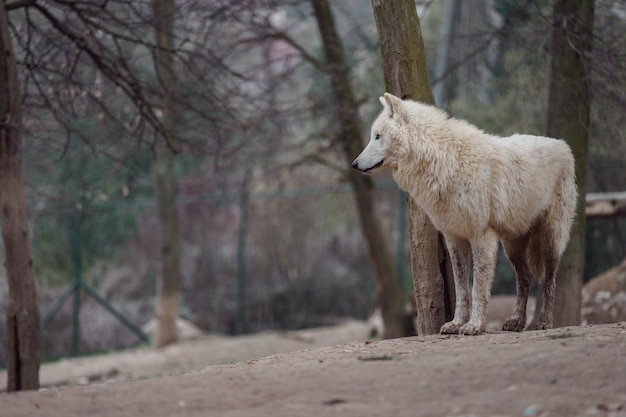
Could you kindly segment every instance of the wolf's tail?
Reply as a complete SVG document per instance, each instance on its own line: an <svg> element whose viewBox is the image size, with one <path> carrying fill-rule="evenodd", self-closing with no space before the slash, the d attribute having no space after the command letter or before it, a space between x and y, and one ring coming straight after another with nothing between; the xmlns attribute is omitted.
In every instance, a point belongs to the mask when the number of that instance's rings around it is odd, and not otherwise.
<svg viewBox="0 0 626 417"><path fill-rule="evenodd" d="M558 203L555 209L558 213L559 220L557 224L560 229L558 234L557 247L557 252L560 257L564 252L570 237L571 228L575 217L578 195L574 166L574 161L572 156L571 165L568 165L567 169L560 181L560 189L558 193ZM582 208L584 211L584 204Z"/></svg>
<svg viewBox="0 0 626 417"><path fill-rule="evenodd" d="M535 226L528 247L528 254L529 266L533 274L540 279L544 277L546 255L549 251L553 252L558 260L564 252L569 240L571 227L575 216L577 197L577 188L575 179L574 162L573 157L569 151L570 161L566 164L556 185L552 201L542 217Z"/></svg>

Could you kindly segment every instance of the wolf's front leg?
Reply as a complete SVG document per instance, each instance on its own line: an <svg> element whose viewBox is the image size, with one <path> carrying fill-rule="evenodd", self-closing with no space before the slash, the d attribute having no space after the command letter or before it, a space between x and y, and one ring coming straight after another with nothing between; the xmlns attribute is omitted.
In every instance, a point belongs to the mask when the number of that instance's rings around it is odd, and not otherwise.
<svg viewBox="0 0 626 417"><path fill-rule="evenodd" d="M453 320L444 324L440 331L443 334L457 334L462 326L469 320L470 306L469 277L469 265L471 249L468 241L449 236L446 236L446 240L451 259L455 286L456 300L454 318Z"/></svg>
<svg viewBox="0 0 626 417"><path fill-rule="evenodd" d="M474 264L474 276L472 292L472 309L470 319L467 323L460 328L459 333L467 335L477 335L485 332L490 295L491 286L493 281L496 261L498 244L498 238L494 232L489 231L478 238L472 241L472 253Z"/></svg>

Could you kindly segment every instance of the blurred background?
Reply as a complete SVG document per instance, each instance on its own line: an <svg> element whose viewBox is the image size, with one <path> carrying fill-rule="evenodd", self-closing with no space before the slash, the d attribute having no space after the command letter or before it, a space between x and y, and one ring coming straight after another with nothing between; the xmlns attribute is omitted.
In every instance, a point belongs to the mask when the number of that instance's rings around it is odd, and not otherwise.
<svg viewBox="0 0 626 417"><path fill-rule="evenodd" d="M334 324L348 318L367 319L376 307L375 281L347 174L350 164L343 153L337 112L316 20L310 1L291 0L176 1L171 46L174 87L163 94L154 62L154 17L149 2L113 0L101 4L49 0L41 10L16 10L9 15L24 94L24 169L27 182L34 263L43 320L44 358L123 348L143 343L136 330L153 318L160 259L153 162L158 149L157 128L163 124L166 100L174 104L174 133L167 145L172 151L170 178L174 185L181 240L180 315L205 332L240 334L272 329L296 329ZM551 52L551 1L475 0L416 1L426 45L431 83L439 106L493 134L507 135L519 132L543 135L546 131ZM588 155L587 191L596 193L626 191L626 5L622 1L596 0L592 87L592 116ZM384 88L376 29L369 1L344 0L332 2L332 11L347 60L365 143ZM393 248L396 270L407 298L412 292L404 200L388 174L375 177L378 211ZM618 264L626 255L626 218L588 217L585 281ZM76 281L86 284L128 321L127 326L92 297L82 293L79 316L73 315L72 286ZM501 255L493 294L514 294L514 274ZM0 314L3 318L8 294L4 267L0 271ZM0 324L0 367L6 362L4 320ZM81 326L77 341L73 340L73 322ZM71 35L57 29L71 27Z"/></svg>

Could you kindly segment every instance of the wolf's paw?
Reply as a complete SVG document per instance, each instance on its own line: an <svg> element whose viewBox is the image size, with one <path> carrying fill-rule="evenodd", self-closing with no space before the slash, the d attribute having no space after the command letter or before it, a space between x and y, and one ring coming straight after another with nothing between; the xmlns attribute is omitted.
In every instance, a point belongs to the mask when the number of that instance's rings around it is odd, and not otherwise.
<svg viewBox="0 0 626 417"><path fill-rule="evenodd" d="M520 332L524 330L525 324L525 319L521 317L516 316L512 316L512 317L505 321L504 325L503 326L503 330L507 331L511 331Z"/></svg>
<svg viewBox="0 0 626 417"><path fill-rule="evenodd" d="M460 328L459 333L459 334L468 335L479 335L483 333L485 329L484 326L482 326L470 323L467 323Z"/></svg>
<svg viewBox="0 0 626 417"><path fill-rule="evenodd" d="M551 324L546 322L547 321L539 320L535 326L534 325L534 330L542 330L551 329L552 327L552 325Z"/></svg>
<svg viewBox="0 0 626 417"><path fill-rule="evenodd" d="M541 314L540 314L537 322L534 327L534 330L540 330L551 329L553 326L553 321L552 314L541 311Z"/></svg>
<svg viewBox="0 0 626 417"><path fill-rule="evenodd" d="M442 334L458 334L460 329L462 325L452 321L446 323L441 327L440 332Z"/></svg>

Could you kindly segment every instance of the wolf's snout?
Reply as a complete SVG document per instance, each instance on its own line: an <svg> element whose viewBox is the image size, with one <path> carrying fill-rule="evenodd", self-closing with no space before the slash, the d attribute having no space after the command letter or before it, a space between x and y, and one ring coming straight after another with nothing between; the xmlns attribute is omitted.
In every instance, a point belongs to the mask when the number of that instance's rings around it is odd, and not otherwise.
<svg viewBox="0 0 626 417"><path fill-rule="evenodd" d="M352 163L352 167L366 174L371 172L377 168L381 167L384 163L384 159L380 161L374 165L369 167L363 166L359 166L358 158Z"/></svg>

